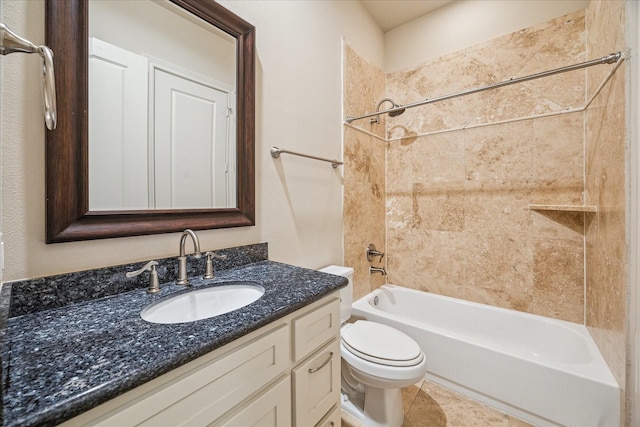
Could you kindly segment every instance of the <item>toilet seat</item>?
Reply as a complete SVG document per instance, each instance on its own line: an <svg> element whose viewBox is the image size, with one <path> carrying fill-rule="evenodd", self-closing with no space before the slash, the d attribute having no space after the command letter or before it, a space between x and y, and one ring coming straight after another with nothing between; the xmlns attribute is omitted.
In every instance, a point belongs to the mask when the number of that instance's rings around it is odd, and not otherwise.
<svg viewBox="0 0 640 427"><path fill-rule="evenodd" d="M358 320L354 323L343 327L341 333L341 340L344 348L355 356L370 362L391 367L407 367L419 365L424 360L424 355L418 344L411 338L402 332L389 326L371 321Z"/></svg>

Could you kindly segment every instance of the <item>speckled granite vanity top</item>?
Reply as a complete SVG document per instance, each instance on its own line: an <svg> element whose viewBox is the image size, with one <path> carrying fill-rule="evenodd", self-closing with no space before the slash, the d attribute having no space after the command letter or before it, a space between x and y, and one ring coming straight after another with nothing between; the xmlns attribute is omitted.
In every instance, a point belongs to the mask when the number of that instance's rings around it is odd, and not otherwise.
<svg viewBox="0 0 640 427"><path fill-rule="evenodd" d="M19 426L36 425L54 425L94 407L292 312L346 285L346 279L310 270L266 260L252 262L216 271L216 278L211 280L192 279L192 289L230 281L247 280L258 282L265 288L265 294L257 301L241 309L212 318L186 323L165 325L149 323L141 319L140 311L149 304L186 289L171 283L162 285L160 294L148 295L144 287L80 302L11 317L6 321L2 359L3 369L3 425ZM12 296L12 305L17 297Z"/></svg>

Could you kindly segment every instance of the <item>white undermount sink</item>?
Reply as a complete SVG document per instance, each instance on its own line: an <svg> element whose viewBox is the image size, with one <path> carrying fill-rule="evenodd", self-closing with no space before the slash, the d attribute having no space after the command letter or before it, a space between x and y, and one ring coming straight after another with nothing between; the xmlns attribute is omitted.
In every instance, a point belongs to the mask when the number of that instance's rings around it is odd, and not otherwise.
<svg viewBox="0 0 640 427"><path fill-rule="evenodd" d="M264 288L255 282L231 282L221 286L198 289L184 293L148 306L142 310L141 317L146 321L154 323L169 324L189 322L213 317L233 311L246 306L259 299L265 292Z"/></svg>

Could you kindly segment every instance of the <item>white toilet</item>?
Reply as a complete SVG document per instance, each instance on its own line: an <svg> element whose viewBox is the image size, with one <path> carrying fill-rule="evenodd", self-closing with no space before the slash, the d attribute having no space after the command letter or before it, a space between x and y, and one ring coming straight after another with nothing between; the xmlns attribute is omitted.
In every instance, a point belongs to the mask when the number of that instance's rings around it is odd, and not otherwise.
<svg viewBox="0 0 640 427"><path fill-rule="evenodd" d="M345 323L350 318L353 290L353 268L330 265L318 271L348 277L349 285L340 291L341 305L342 408L364 424L371 427L401 427L404 418L401 389L417 382L423 378L426 372L426 359L418 344L407 335L389 326L365 320L359 320L354 323Z"/></svg>

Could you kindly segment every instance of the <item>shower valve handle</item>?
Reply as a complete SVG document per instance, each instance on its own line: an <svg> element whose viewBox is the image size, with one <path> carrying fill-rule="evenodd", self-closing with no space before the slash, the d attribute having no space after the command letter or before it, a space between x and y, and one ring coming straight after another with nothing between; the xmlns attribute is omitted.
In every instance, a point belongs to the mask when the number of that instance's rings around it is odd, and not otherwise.
<svg viewBox="0 0 640 427"><path fill-rule="evenodd" d="M377 250L374 244L369 244L366 251L367 259L369 262L373 262L375 259L375 257L380 257L379 261L381 262L383 257L384 257L384 253L381 252Z"/></svg>

